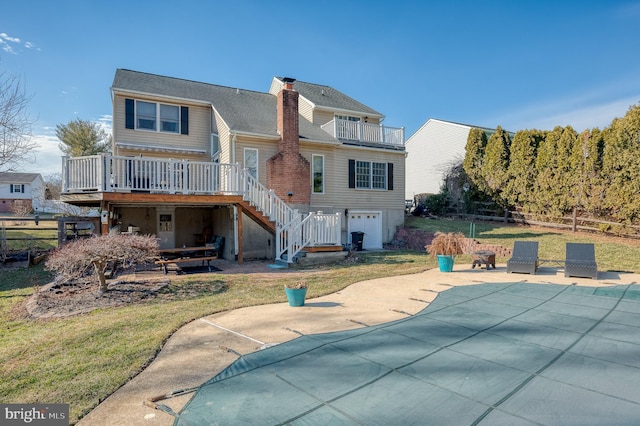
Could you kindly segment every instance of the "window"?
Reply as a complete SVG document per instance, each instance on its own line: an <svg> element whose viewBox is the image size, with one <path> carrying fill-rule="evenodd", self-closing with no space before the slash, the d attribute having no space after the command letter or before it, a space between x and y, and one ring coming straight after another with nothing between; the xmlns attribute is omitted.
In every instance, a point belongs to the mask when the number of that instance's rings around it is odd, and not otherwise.
<svg viewBox="0 0 640 426"><path fill-rule="evenodd" d="M244 167L254 178L258 179L258 150L251 148L244 148Z"/></svg>
<svg viewBox="0 0 640 426"><path fill-rule="evenodd" d="M179 107L177 106L166 105L160 104L160 130L164 132L179 133L179 118L180 114Z"/></svg>
<svg viewBox="0 0 640 426"><path fill-rule="evenodd" d="M350 116L336 115L335 118L341 120L351 121L354 122L358 122L360 121L360 117Z"/></svg>
<svg viewBox="0 0 640 426"><path fill-rule="evenodd" d="M23 184L11 184L10 192L13 193L23 193L25 192Z"/></svg>
<svg viewBox="0 0 640 426"><path fill-rule="evenodd" d="M324 193L324 155L317 155L313 154L312 157L312 173L313 189L313 193L320 194Z"/></svg>
<svg viewBox="0 0 640 426"><path fill-rule="evenodd" d="M371 163L363 161L356 161L356 188L367 189L371 188Z"/></svg>
<svg viewBox="0 0 640 426"><path fill-rule="evenodd" d="M125 99L125 128L130 129L137 129L189 135L189 107L155 103L156 102L137 101L133 99Z"/></svg>
<svg viewBox="0 0 640 426"><path fill-rule="evenodd" d="M211 133L211 150L210 150L212 158L219 154L220 149L219 144L219 135L216 133Z"/></svg>
<svg viewBox="0 0 640 426"><path fill-rule="evenodd" d="M142 101L138 101L136 104L136 121L138 129L156 130L156 104Z"/></svg>
<svg viewBox="0 0 640 426"><path fill-rule="evenodd" d="M371 168L372 188L375 189L386 189L386 175L387 163L370 163L372 164Z"/></svg>
<svg viewBox="0 0 640 426"><path fill-rule="evenodd" d="M349 188L383 190L393 190L393 163L371 162L350 159L348 163L349 181Z"/></svg>

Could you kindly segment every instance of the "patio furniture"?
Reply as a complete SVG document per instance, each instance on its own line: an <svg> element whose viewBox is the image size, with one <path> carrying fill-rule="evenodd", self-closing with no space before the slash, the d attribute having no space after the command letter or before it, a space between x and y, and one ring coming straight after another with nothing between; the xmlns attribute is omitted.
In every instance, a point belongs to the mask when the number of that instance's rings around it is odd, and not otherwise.
<svg viewBox="0 0 640 426"><path fill-rule="evenodd" d="M538 241L515 241L512 256L507 262L507 273L524 273L535 274L538 266Z"/></svg>
<svg viewBox="0 0 640 426"><path fill-rule="evenodd" d="M478 266L485 265L485 269L488 270L492 267L495 269L495 252L486 250L476 251L472 253L472 270L476 265Z"/></svg>
<svg viewBox="0 0 640 426"><path fill-rule="evenodd" d="M579 277L597 279L597 265L595 259L595 255L594 244L590 243L566 243L565 277Z"/></svg>

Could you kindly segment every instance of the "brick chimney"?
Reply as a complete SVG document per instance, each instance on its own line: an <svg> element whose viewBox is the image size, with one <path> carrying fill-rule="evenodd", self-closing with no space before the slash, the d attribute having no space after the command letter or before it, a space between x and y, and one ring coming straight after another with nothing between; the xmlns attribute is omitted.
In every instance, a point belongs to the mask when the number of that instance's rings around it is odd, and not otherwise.
<svg viewBox="0 0 640 426"><path fill-rule="evenodd" d="M298 109L299 93L293 90L293 82L296 80L289 78L284 78L284 88L277 94L277 129L281 137L279 147L279 152L299 152L299 124Z"/></svg>
<svg viewBox="0 0 640 426"><path fill-rule="evenodd" d="M280 135L280 139L277 153L267 161L267 184L276 194L293 208L297 208L302 212L308 212L310 207L310 193L311 189L310 172L310 163L299 153L299 124L298 105L299 93L293 89L294 78L283 78L284 87L277 95L277 128Z"/></svg>

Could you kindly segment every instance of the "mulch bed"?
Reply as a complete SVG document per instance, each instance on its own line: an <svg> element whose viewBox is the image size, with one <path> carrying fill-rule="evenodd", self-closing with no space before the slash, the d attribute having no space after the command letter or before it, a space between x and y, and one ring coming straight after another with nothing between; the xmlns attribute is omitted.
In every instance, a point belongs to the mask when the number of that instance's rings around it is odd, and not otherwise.
<svg viewBox="0 0 640 426"><path fill-rule="evenodd" d="M97 282L51 283L41 288L28 299L25 306L28 316L32 318L56 318L73 316L87 313L96 309L123 306L143 302L158 297L160 291L170 284L170 279L157 280L130 281L126 282L118 281L109 284L109 291L104 293L97 292Z"/></svg>

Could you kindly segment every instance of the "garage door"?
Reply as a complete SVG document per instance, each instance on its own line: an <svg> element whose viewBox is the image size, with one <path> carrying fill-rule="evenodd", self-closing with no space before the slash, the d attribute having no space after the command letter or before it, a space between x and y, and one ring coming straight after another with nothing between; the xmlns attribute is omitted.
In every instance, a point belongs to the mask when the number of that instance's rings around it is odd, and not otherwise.
<svg viewBox="0 0 640 426"><path fill-rule="evenodd" d="M382 248L382 212L360 211L351 211L349 215L348 227L349 231L349 240L351 243L351 232L364 232L363 249L378 249Z"/></svg>

